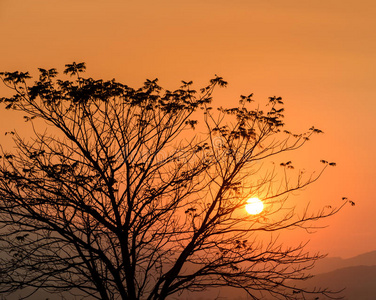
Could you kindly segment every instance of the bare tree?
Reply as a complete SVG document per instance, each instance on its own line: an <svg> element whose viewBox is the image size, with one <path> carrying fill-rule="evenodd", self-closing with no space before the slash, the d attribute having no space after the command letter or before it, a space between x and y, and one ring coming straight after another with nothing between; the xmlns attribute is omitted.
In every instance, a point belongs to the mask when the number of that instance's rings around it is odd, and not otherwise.
<svg viewBox="0 0 376 300"><path fill-rule="evenodd" d="M315 176L296 171L295 178L288 171L293 168L291 161L272 164L262 162L277 161L279 155L302 147L313 134L322 132L313 127L305 133L297 135L284 131L282 98L270 97L266 111L253 107L252 95L241 97L239 107L212 111L210 105L214 88L228 84L220 77L211 80L209 85L198 91L191 89L192 82L186 82L176 91L163 90L156 81L147 80L141 89L134 89L113 80L105 81L81 77L86 65L73 63L66 66L64 80L57 79L57 71L40 69L39 80L29 86L29 73L15 72L0 73L4 84L15 91L14 96L1 99L6 108L22 112L34 130L34 136L26 141L16 132L11 132L16 150L12 153L3 150L0 171L0 261L1 293L9 293L25 287L60 292L73 290L78 295L106 299L162 299L185 290L199 291L212 287L228 286L243 289L254 299L260 299L264 293L279 299L296 299L311 291L296 289L292 279L303 280L310 276L306 272L321 255L307 253L302 245L286 246L268 234L294 228L312 228L312 222L335 214L348 200L335 208L326 208L314 213L286 205L289 194L303 188L317 180L327 166L335 164L323 161L322 170ZM244 206L249 197L260 197L266 208L257 215L245 214Z"/></svg>

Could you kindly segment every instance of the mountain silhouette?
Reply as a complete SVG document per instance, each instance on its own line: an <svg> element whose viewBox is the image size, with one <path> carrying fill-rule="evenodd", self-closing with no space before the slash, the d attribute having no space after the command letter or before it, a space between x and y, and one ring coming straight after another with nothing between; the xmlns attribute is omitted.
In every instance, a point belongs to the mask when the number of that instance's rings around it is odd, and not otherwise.
<svg viewBox="0 0 376 300"><path fill-rule="evenodd" d="M376 300L376 250L353 257L347 259L343 259L339 257L328 257L318 261L315 266L310 272L316 276L303 282L297 282L297 287L305 287L311 289L316 287L327 288L338 293L331 295L334 297L342 297L343 300ZM242 291L232 289L227 291L223 288L206 291L199 293L193 293L180 299L187 300L212 300L219 296L222 300L249 299ZM321 295L313 294L304 296L306 300L325 300L334 299ZM265 299L270 299L266 297Z"/></svg>
<svg viewBox="0 0 376 300"><path fill-rule="evenodd" d="M299 284L299 286L310 288L319 287L325 288L326 287L333 291L342 291L335 295L336 297L340 296L344 297L343 300L376 300L376 266L367 266L363 265L361 266L354 266L338 269L327 273L319 274L303 283ZM318 298L321 300L332 299L321 295L314 295L316 296L307 297L306 300Z"/></svg>
<svg viewBox="0 0 376 300"><path fill-rule="evenodd" d="M314 288L315 287L328 288L335 291L344 290L334 296L344 296L343 300L376 300L376 250L350 258L344 259L337 257L328 257L318 261L315 266L310 272L316 276L306 281L297 283L298 287ZM243 300L248 299L244 291L228 288L214 288L202 292L190 293L185 293L177 298L184 300L210 300L214 299L231 300ZM52 295L43 291L40 291L28 298L29 300L52 299L61 299L61 296L56 295ZM315 300L313 299L325 300L332 299L321 295L306 296L306 300ZM8 300L18 300L21 294L25 295L25 293L17 292L12 295L7 297ZM177 299L173 295L170 299Z"/></svg>
<svg viewBox="0 0 376 300"><path fill-rule="evenodd" d="M315 267L311 271L312 274L317 274L330 272L335 270L349 267L354 266L376 266L376 251L371 251L351 258L345 259L338 257L328 257L323 259L316 262Z"/></svg>

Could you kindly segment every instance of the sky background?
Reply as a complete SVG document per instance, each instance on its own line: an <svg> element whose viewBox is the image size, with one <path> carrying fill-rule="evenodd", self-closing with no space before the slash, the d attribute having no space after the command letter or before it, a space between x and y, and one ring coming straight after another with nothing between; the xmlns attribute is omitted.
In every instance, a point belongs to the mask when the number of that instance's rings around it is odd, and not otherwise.
<svg viewBox="0 0 376 300"><path fill-rule="evenodd" d="M229 88L218 90L215 95L216 104L229 106L236 105L240 94L254 93L254 99L263 105L269 96L282 96L285 102L287 130L304 131L313 125L325 132L300 151L292 154L291 160L308 171L320 170L320 159L335 161L338 166L327 171L320 181L294 197L318 205L341 205L341 197L346 196L356 202L356 207L347 206L337 215L319 224L330 226L310 236L303 231L291 232L291 240L312 240L307 248L334 256L348 257L376 249L375 203L376 145L375 133L376 97L376 2L372 0L231 0L195 0L185 1L173 0L145 1L53 0L0 0L0 71L30 71L35 74L38 67L63 69L66 63L85 61L87 65L87 75L96 78L115 79L132 87L139 87L146 78L153 79L158 77L162 86L171 89L177 88L182 80L193 80L196 88L203 87L216 73L229 82ZM0 143L6 144L8 138L2 133L14 128L28 136L22 118L2 109L0 113ZM1 96L10 94L2 85L0 91Z"/></svg>

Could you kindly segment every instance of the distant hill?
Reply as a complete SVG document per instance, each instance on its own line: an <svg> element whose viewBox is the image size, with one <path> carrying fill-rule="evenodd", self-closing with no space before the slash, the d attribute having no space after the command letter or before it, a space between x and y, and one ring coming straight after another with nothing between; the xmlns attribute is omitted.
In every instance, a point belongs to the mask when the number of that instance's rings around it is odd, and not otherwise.
<svg viewBox="0 0 376 300"><path fill-rule="evenodd" d="M299 285L300 286L309 288L320 287L324 288L326 287L334 291L339 291L346 288L336 296L344 296L344 300L376 300L376 266L351 266L326 273L317 275L314 277ZM330 299L329 297L321 296L320 294L319 299L322 300ZM312 296L312 298L306 297L307 300L316 298L318 296Z"/></svg>
<svg viewBox="0 0 376 300"><path fill-rule="evenodd" d="M314 288L315 287L327 288L338 291L347 288L336 296L344 296L343 300L376 300L376 251L366 253L348 259L344 259L337 257L327 257L317 262L311 273L316 275L312 278L299 284L300 287ZM168 299L195 300L211 300L215 299L230 300L241 300L248 299L244 291L227 288L218 288L196 293L185 293L177 298L173 296ZM26 299L33 300L56 299L61 299L61 296L53 295L41 291ZM312 300L319 297L319 300L326 300L331 299L320 295L312 295L305 298L307 300ZM25 295L25 293L16 292L12 295L5 298L8 300L17 300L21 294ZM66 299L74 299L68 297Z"/></svg>
<svg viewBox="0 0 376 300"><path fill-rule="evenodd" d="M349 267L354 266L376 266L376 250L371 252L365 253L348 259L344 259L337 257L328 257L318 261L315 266L311 271L312 274L317 274L330 272L335 270Z"/></svg>
<svg viewBox="0 0 376 300"><path fill-rule="evenodd" d="M344 259L337 257L328 257L318 261L315 266L310 272L316 275L311 279L297 284L298 287L305 287L311 289L316 287L327 288L333 291L343 291L332 296L338 297L342 296L344 300L376 300L376 251L366 253L348 259ZM245 293L239 290L228 290L222 289L211 290L200 293L194 293L181 298L185 300L191 299L200 300L211 300L216 299L216 296L220 296L220 299L226 300L247 299ZM320 300L329 300L331 298L320 295L311 295L304 298L307 300L313 300L318 298Z"/></svg>

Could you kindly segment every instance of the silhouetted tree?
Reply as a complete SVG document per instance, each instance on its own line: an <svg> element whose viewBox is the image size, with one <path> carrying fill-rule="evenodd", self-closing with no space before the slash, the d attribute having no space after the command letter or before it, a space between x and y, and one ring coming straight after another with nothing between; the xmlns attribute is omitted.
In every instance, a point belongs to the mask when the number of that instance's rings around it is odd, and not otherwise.
<svg viewBox="0 0 376 300"><path fill-rule="evenodd" d="M163 90L156 81L147 80L141 89L134 89L113 80L105 81L81 77L86 65L73 63L66 66L64 79L57 79L57 70L40 69L39 80L28 86L29 73L1 72L3 83L15 91L14 96L0 99L8 109L22 112L26 121L31 121L35 135L27 141L16 132L11 132L16 150L11 153L3 150L0 168L0 261L1 293L10 293L25 287L61 292L73 289L79 295L105 299L162 299L185 290L200 291L209 287L230 286L246 290L253 299L259 299L261 291L282 299L295 299L307 292L296 288L291 280L308 278L306 272L321 255L305 253L303 244L288 247L266 233L296 228L312 228L312 222L335 214L343 205L312 213L285 204L289 194L305 187L319 178L325 168L332 163L323 160L323 169L316 175L306 175L297 170L294 179L291 161L274 164L269 163L273 157L300 148L313 134L322 132L313 127L306 133L297 135L281 130L284 125L282 99L273 96L268 100L267 111L252 107L252 95L241 97L239 107L211 110L212 93L216 86L226 86L226 82L219 76L198 92L192 89L192 82L186 82L176 91ZM265 210L257 215L246 214L244 209L247 199L253 196L263 198Z"/></svg>

